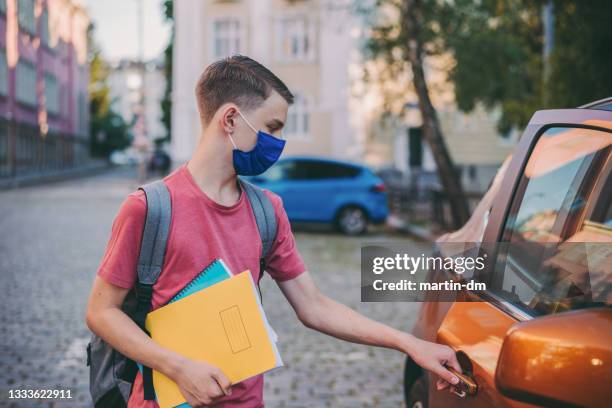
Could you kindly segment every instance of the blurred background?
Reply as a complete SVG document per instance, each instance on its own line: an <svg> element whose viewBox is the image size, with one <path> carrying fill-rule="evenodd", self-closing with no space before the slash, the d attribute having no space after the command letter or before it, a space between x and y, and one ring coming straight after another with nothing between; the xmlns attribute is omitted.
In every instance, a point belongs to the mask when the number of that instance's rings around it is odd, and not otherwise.
<svg viewBox="0 0 612 408"><path fill-rule="evenodd" d="M0 264L2 299L2 362L0 406L6 402L4 390L21 386L71 387L77 396L74 401L49 401L50 406L87 406L87 373L83 358L88 332L84 324L85 301L120 202L142 182L165 175L190 157L200 132L193 88L198 76L210 62L240 52L263 63L285 81L296 97L284 133L287 143L282 161L252 181L281 194L296 231L297 243L318 283L333 296L368 315L408 331L416 305L359 303L359 248L362 242L397 240L423 251L438 234L463 226L536 109L575 107L612 95L612 9L608 1L548 0L427 1L405 0L0 0ZM343 343L300 328L287 306L267 312L281 339L283 355L290 368L268 376L265 399L273 406L313 406L304 401L318 401L317 406L401 406L401 372L403 359L391 352ZM267 306L285 302L267 278Z"/></svg>

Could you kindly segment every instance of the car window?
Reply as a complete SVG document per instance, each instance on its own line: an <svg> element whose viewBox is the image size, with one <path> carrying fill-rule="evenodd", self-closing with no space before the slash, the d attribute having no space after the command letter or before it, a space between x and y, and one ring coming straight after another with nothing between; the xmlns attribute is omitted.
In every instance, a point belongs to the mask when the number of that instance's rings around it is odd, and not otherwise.
<svg viewBox="0 0 612 408"><path fill-rule="evenodd" d="M294 179L309 180L316 180L340 178L349 178L357 176L361 170L359 167L338 163L334 163L322 161L310 160L295 160L296 168L293 177Z"/></svg>
<svg viewBox="0 0 612 408"><path fill-rule="evenodd" d="M273 166L269 168L266 172L262 174L262 177L269 181L279 181L288 179L293 178L296 172L297 165L294 160L288 160L286 161L282 161L277 163Z"/></svg>
<svg viewBox="0 0 612 408"><path fill-rule="evenodd" d="M611 153L612 133L593 129L555 127L548 129L538 140L521 176L504 227L496 266L488 289L535 315L551 314L574 309L610 304L610 289L612 278L612 223L610 206L611 190Z"/></svg>

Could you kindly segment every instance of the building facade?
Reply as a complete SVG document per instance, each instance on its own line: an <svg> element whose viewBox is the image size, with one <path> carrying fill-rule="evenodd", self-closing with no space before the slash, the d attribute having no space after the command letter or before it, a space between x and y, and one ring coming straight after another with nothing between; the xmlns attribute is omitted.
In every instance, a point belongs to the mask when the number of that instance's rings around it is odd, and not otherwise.
<svg viewBox="0 0 612 408"><path fill-rule="evenodd" d="M141 109L141 91L144 95L144 127L143 132L151 143L158 139L166 137L166 130L162 122L161 102L164 96L166 82L162 60L152 60L145 63L128 60L122 60L112 65L109 77L110 99L112 100L111 109L123 117L128 124L134 123Z"/></svg>
<svg viewBox="0 0 612 408"><path fill-rule="evenodd" d="M200 134L200 125L194 90L197 79L206 66L214 61L237 53L247 55L262 63L280 77L295 95L295 103L290 107L283 135L287 140L284 155L307 154L339 158L358 159L360 155L357 132L349 117L349 61L351 57L350 14L347 7L333 7L343 2L332 2L324 0L235 0L231 1L205 0L199 1L174 1L175 35L173 68L172 155L176 163L186 161L193 152Z"/></svg>
<svg viewBox="0 0 612 408"><path fill-rule="evenodd" d="M436 168L431 152L419 133L421 123L410 75L387 79L383 87L394 95L392 102L411 105L404 116L386 114L380 82L364 80L364 69L375 75L385 61L367 61L362 51L369 34L368 19L352 11L350 0L183 0L174 2L175 32L173 71L172 152L175 160L179 163L189 158L196 145L200 127L194 91L197 78L206 66L216 60L235 53L245 54L261 62L285 81L297 98L290 108L284 134L287 140L284 155L309 154L363 162L374 168L393 168L407 175L413 170L435 176ZM449 152L460 170L466 189L477 192L485 189L504 158L511 152L517 135L500 135L496 128L497 113L480 109L468 114L459 111L454 101L454 90L445 77L452 60L447 56L427 60L425 66L432 101L438 112Z"/></svg>
<svg viewBox="0 0 612 408"><path fill-rule="evenodd" d="M88 158L89 108L88 87L89 69L87 58L87 32L89 25L89 18L83 6L74 0L0 0L0 177L11 177L32 173L38 173L77 165Z"/></svg>

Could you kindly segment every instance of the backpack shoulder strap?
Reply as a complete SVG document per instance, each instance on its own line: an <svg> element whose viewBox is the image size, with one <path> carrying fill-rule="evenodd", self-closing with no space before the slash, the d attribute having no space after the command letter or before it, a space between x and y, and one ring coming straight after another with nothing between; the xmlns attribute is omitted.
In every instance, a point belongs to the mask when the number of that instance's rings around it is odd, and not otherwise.
<svg viewBox="0 0 612 408"><path fill-rule="evenodd" d="M160 179L142 186L138 188L144 191L147 202L147 209L137 269L138 279L135 290L137 302L137 307L134 317L135 322L145 333L149 334L145 327L146 317L151 307L152 289L162 270L171 219L171 201L168 189L164 182ZM150 367L143 366L143 386L144 400L156 400L152 377L152 371ZM130 360L129 376L135 375L137 369L135 361Z"/></svg>
<svg viewBox="0 0 612 408"><path fill-rule="evenodd" d="M140 283L153 285L157 280L162 269L171 218L171 202L169 192L165 184L161 179L139 187L139 189L144 191L147 202L147 208L145 224L142 238L139 258L137 267L138 279Z"/></svg>
<svg viewBox="0 0 612 408"><path fill-rule="evenodd" d="M240 178L239 179L241 184L251 205L255 218L262 243L262 251L261 258L265 259L271 249L276 237L277 229L277 223L274 208L271 201L261 188L254 185Z"/></svg>

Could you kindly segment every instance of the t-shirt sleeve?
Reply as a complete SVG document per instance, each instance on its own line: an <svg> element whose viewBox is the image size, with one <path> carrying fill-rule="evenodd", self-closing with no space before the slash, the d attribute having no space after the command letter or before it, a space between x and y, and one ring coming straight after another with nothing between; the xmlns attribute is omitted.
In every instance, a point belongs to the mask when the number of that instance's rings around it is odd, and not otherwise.
<svg viewBox="0 0 612 408"><path fill-rule="evenodd" d="M111 235L106 247L104 255L96 274L109 283L125 288L132 288L136 282L137 276L136 267L139 255L141 241L146 213L146 200L142 191L138 191L128 195L121 205L112 225Z"/></svg>
<svg viewBox="0 0 612 408"><path fill-rule="evenodd" d="M279 282L289 280L295 278L306 270L304 262L298 250L291 228L288 218L283 206L282 199L277 195L268 190L264 190L271 200L274 207L277 221L277 233L276 238L272 247L266 258L266 272L275 280Z"/></svg>

